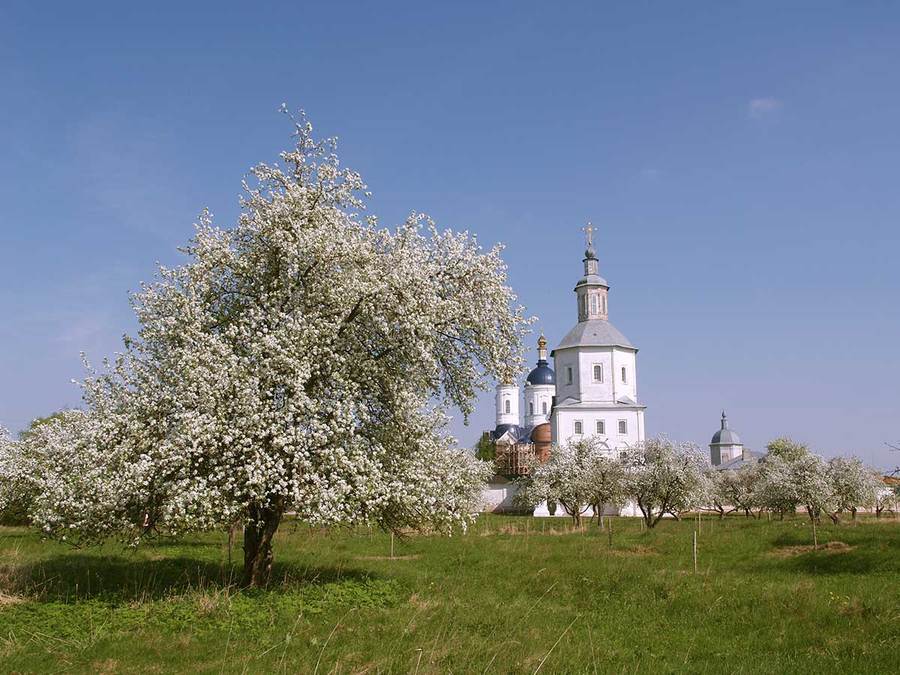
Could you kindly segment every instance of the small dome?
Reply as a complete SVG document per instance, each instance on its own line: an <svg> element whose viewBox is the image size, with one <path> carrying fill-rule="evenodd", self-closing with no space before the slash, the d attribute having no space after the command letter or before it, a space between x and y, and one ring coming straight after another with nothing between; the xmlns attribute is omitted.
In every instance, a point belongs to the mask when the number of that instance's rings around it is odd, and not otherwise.
<svg viewBox="0 0 900 675"><path fill-rule="evenodd" d="M526 381L528 385L555 385L555 372L548 366L546 361L539 361L537 366L528 374Z"/></svg>
<svg viewBox="0 0 900 675"><path fill-rule="evenodd" d="M516 424L502 424L497 425L493 433L493 440L497 440L506 433L509 432L515 442L519 442L527 437L526 431L520 426Z"/></svg>
<svg viewBox="0 0 900 675"><path fill-rule="evenodd" d="M551 443L552 437L551 425L548 423L543 423L535 426L532 430L530 440L534 443Z"/></svg>
<svg viewBox="0 0 900 675"><path fill-rule="evenodd" d="M723 410L721 420L721 428L712 436L711 445L742 445L741 441L737 433L730 429L728 426L727 416Z"/></svg>
<svg viewBox="0 0 900 675"><path fill-rule="evenodd" d="M732 445L740 445L741 441L738 435L733 430L727 429L722 429L716 432L712 438L711 444Z"/></svg>
<svg viewBox="0 0 900 675"><path fill-rule="evenodd" d="M596 260L597 258L596 251L591 244L585 251L585 258L587 259Z"/></svg>

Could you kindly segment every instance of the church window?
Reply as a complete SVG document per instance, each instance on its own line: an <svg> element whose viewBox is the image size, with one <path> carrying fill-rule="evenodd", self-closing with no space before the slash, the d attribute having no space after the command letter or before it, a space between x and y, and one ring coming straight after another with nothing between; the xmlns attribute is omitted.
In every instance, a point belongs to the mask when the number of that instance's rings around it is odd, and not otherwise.
<svg viewBox="0 0 900 675"><path fill-rule="evenodd" d="M508 399L506 400L505 401L505 405L504 409L506 414L510 414L511 412L511 404L509 399Z"/></svg>
<svg viewBox="0 0 900 675"><path fill-rule="evenodd" d="M622 380L623 383L627 383L627 375L626 368L622 366L621 370L621 374Z"/></svg>
<svg viewBox="0 0 900 675"><path fill-rule="evenodd" d="M547 413L547 402L545 401L543 402L542 403L542 414L546 415Z"/></svg>
<svg viewBox="0 0 900 675"><path fill-rule="evenodd" d="M574 423L574 433L577 435L581 435L583 432L583 424L581 420L576 420Z"/></svg>
<svg viewBox="0 0 900 675"><path fill-rule="evenodd" d="M529 413L530 415L534 415L534 402L530 402L529 405Z"/></svg>
<svg viewBox="0 0 900 675"><path fill-rule="evenodd" d="M625 420L619 420L618 423L618 430L619 434L627 434L627 421Z"/></svg>
<svg viewBox="0 0 900 675"><path fill-rule="evenodd" d="M603 382L603 371L602 364L595 364L593 367L593 377L595 382Z"/></svg>
<svg viewBox="0 0 900 675"><path fill-rule="evenodd" d="M592 315L597 313L597 296L595 295L591 295L590 298L590 312Z"/></svg>
<svg viewBox="0 0 900 675"><path fill-rule="evenodd" d="M600 435L605 435L605 424L604 420L597 420L596 425L596 433Z"/></svg>
<svg viewBox="0 0 900 675"><path fill-rule="evenodd" d="M567 378L567 384L569 385L573 384L573 370L570 366L566 368Z"/></svg>

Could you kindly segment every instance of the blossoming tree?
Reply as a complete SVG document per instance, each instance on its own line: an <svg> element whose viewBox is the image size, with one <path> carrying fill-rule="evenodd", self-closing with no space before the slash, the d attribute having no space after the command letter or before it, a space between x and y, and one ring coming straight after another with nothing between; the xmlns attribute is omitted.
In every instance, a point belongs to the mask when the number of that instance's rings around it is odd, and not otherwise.
<svg viewBox="0 0 900 675"><path fill-rule="evenodd" d="M560 446L554 446L548 459L542 464L534 463L528 474L522 481L522 488L516 498L520 503L533 507L545 501L558 503L570 517L574 525L580 526L582 515L596 502L597 490L593 480L597 463L603 461L603 454L599 444L593 437L574 439Z"/></svg>
<svg viewBox="0 0 900 675"><path fill-rule="evenodd" d="M205 212L184 251L188 262L173 269L165 268L132 299L140 326L137 336L125 339L125 351L102 372L89 374L83 386L86 405L77 439L66 441L76 469L44 481L41 507L34 517L48 535L99 539L118 533L133 541L153 532L177 533L244 522L244 580L247 585L265 584L271 570L273 537L286 512L315 523L373 523L389 529L424 525L447 529L468 519L489 467L456 450L445 428L445 412L450 406L470 414L475 393L492 379L509 380L521 367L522 338L528 322L509 287L499 247L484 251L470 234L440 231L425 217L414 213L397 229L385 229L359 215L367 195L361 176L339 164L333 140L316 140L303 116L295 122L296 143L276 165L257 165L245 185L237 225L219 230Z"/></svg>
<svg viewBox="0 0 900 675"><path fill-rule="evenodd" d="M666 513L674 515L689 508L697 507L705 501L707 485L705 476L706 460L698 448L693 443L678 443L661 436L644 441L629 450L626 459L627 470L626 493L637 502L648 528L653 528Z"/></svg>
<svg viewBox="0 0 900 675"><path fill-rule="evenodd" d="M855 520L858 509L876 506L878 492L883 486L880 476L868 468L858 457L834 457L828 461L826 474L833 496L831 504L832 508L828 514L834 523L838 522L842 512L849 511Z"/></svg>

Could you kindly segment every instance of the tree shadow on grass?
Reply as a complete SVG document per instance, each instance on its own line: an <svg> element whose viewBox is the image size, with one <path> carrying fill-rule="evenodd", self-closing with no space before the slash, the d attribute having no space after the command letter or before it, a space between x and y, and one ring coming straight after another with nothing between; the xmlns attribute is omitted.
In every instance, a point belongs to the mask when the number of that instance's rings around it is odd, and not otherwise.
<svg viewBox="0 0 900 675"><path fill-rule="evenodd" d="M239 590L242 569L237 565L230 565L186 557L171 557L150 559L133 556L101 556L79 553L73 553L19 566L7 565L0 567L0 592L8 595L34 598L41 601L71 603L88 600L99 600L116 604L136 601L155 600L195 591ZM305 567L287 563L276 563L273 567L270 584L265 588L246 592L259 593L278 593L345 580L366 581L376 576L367 571L340 567Z"/></svg>

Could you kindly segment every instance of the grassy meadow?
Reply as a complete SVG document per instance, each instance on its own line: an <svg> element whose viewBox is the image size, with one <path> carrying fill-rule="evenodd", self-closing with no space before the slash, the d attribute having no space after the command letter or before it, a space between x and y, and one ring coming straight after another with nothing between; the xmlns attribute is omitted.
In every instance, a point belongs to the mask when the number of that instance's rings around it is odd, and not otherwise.
<svg viewBox="0 0 900 675"><path fill-rule="evenodd" d="M704 516L698 538L698 571L693 572L692 541L696 520L664 521L654 530L643 532L637 519L613 519L613 538L593 524L575 532L562 519L486 516L466 535L451 537L413 536L395 540L392 560L390 535L364 530L320 530L287 523L277 535L275 580L268 590L245 592L229 582L239 576L240 548L234 547L234 565L229 567L226 533L212 533L176 541L158 541L130 552L115 544L84 551L45 541L25 528L0 528L0 672L369 672L723 672L746 673L900 672L900 521L871 519L819 527L820 550L808 550L813 537L806 518L759 522L731 516L723 522Z"/></svg>

